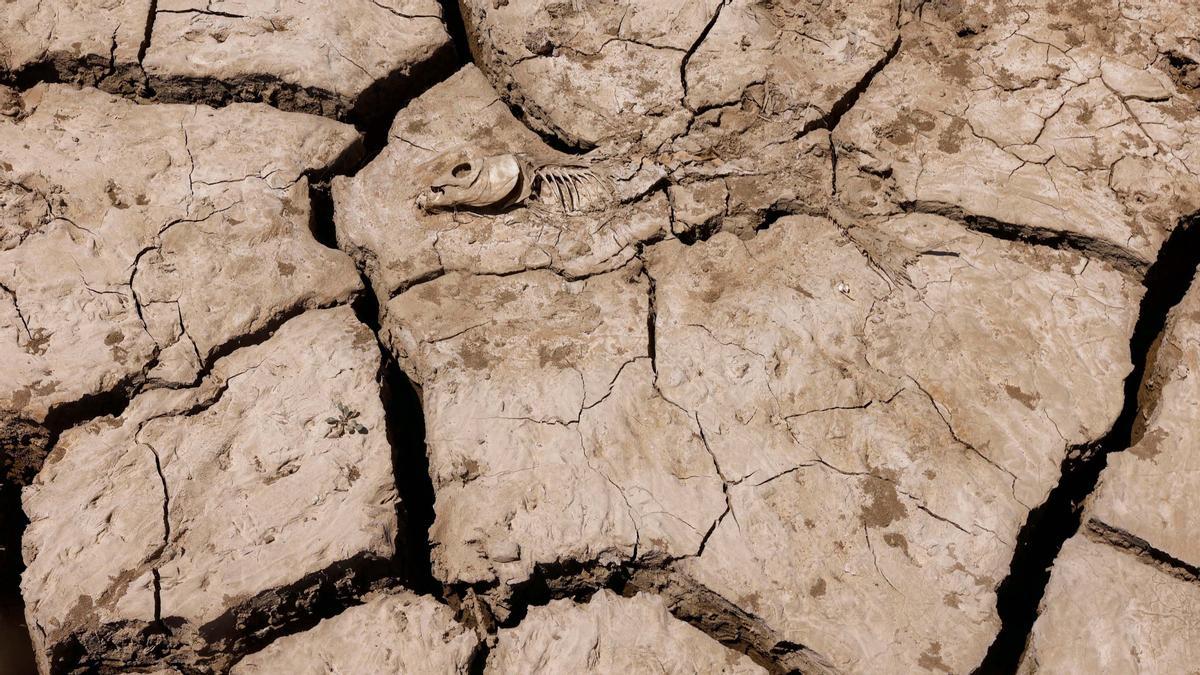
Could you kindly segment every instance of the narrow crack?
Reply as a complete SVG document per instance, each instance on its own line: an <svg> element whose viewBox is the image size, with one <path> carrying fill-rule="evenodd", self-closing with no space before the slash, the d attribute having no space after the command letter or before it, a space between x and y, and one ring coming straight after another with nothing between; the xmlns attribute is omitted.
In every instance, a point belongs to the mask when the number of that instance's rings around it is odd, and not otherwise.
<svg viewBox="0 0 1200 675"><path fill-rule="evenodd" d="M385 417L386 434L391 449L394 481L400 499L397 507L400 524L395 544L397 563L407 586L417 592L442 598L441 586L433 576L429 532L435 517L435 497L427 451L425 422L421 391L403 371L387 346L380 338L381 327L378 302L374 293L367 291L353 305L357 318L375 334L382 360L378 378Z"/></svg>
<svg viewBox="0 0 1200 675"><path fill-rule="evenodd" d="M658 371L656 356L657 352L656 344L657 340L656 332L657 316L657 286L656 281L649 273L648 269L643 266L643 273L648 281L647 341L647 355L650 360L652 371L656 380Z"/></svg>
<svg viewBox="0 0 1200 675"><path fill-rule="evenodd" d="M1145 540L1125 530L1111 526L1096 519L1089 519L1085 526L1084 534L1090 538L1130 553L1142 561L1173 577L1193 583L1200 583L1200 567L1179 559L1155 547Z"/></svg>
<svg viewBox="0 0 1200 675"><path fill-rule="evenodd" d="M689 94L687 71L690 61L696 52L706 39L720 17L722 12L729 0L720 0L710 19L696 39L686 51L681 60L679 72L682 91L682 102L685 108L695 113L696 111L691 108L687 101Z"/></svg>
<svg viewBox="0 0 1200 675"><path fill-rule="evenodd" d="M163 497L162 515L164 531L163 538L163 551L169 546L171 530L170 521L170 493L167 481L163 472L161 456L158 450L148 443L145 445L153 455L156 471L160 481ZM161 579L158 564L152 570L154 601L154 621L163 626Z"/></svg>
<svg viewBox="0 0 1200 675"><path fill-rule="evenodd" d="M309 228L314 240L330 249L339 250L334 214L335 207L329 180L323 180L318 182L310 182L308 189L310 204L310 217Z"/></svg>
<svg viewBox="0 0 1200 675"><path fill-rule="evenodd" d="M441 21L443 17L433 14L407 14L389 6L375 0L370 0L370 2L380 8L385 10L398 17L408 19L435 19Z"/></svg>
<svg viewBox="0 0 1200 675"><path fill-rule="evenodd" d="M755 232L760 232L768 230L779 220L782 218L794 215L798 215L797 211L789 209L777 208L772 207L763 212L760 222L755 227Z"/></svg>
<svg viewBox="0 0 1200 675"><path fill-rule="evenodd" d="M285 308L256 330L242 334L223 343L210 350L207 357L201 361L199 370L191 382L182 384L160 385L167 388L195 387L208 376L218 361L236 351L261 344L272 338L278 329L288 322L307 312L341 306L345 303L336 301L329 303L322 303L314 305L300 304ZM156 364L151 364L143 370L148 371Z"/></svg>
<svg viewBox="0 0 1200 675"><path fill-rule="evenodd" d="M164 76L148 74L142 66L152 41L155 18L158 14L195 14L240 19L253 17L202 9L159 9L157 0L152 0L135 63L119 64L109 58L102 67L85 58L54 58L48 54L44 61L30 64L17 71L0 71L0 83L24 92L40 84L66 82L97 87L109 93L141 103L192 103L218 108L237 102L262 102L281 110L331 117L358 127L372 141L379 137L384 139L370 146L381 148L386 142L386 128L397 112L413 99L454 73L466 60L453 24L459 13L453 1L443 0L447 26L453 40L434 50L418 63L400 65L381 77L377 77L356 96L350 97L319 87L301 85L266 72L220 78L213 76ZM419 14L407 18L427 18ZM385 125L381 133L376 127Z"/></svg>
<svg viewBox="0 0 1200 675"><path fill-rule="evenodd" d="M139 65L143 63L147 52L151 42L154 24L157 13L158 0L150 0L149 5L144 36L138 50L137 61Z"/></svg>
<svg viewBox="0 0 1200 675"><path fill-rule="evenodd" d="M983 233L998 239L1063 250L1076 251L1088 257L1103 260L1127 275L1138 277L1149 268L1146 262L1119 245L1102 239L1079 233L1001 221L991 217L971 213L954 204L924 200L900 203L900 208L906 213L921 213L941 216L957 222L968 229Z"/></svg>
<svg viewBox="0 0 1200 675"><path fill-rule="evenodd" d="M48 448L53 449L62 433L71 428L93 419L107 416L118 417L123 413L136 393L145 382L145 375L157 362L151 362L141 372L130 374L108 390L83 396L78 399L51 407L42 424L49 432Z"/></svg>
<svg viewBox="0 0 1200 675"><path fill-rule="evenodd" d="M928 390L909 374L908 378L927 399L937 415L941 419L954 441L970 451L986 463L1009 477L1010 481L1010 489L1014 499L1024 507L1029 508L1027 504L1023 503L1017 495L1017 477L1012 471L998 463L986 455L973 445L958 435L951 421L943 411L940 405Z"/></svg>
<svg viewBox="0 0 1200 675"><path fill-rule="evenodd" d="M465 65L475 60L474 54L458 0L437 0L442 8L442 19L453 44L458 62Z"/></svg>
<svg viewBox="0 0 1200 675"><path fill-rule="evenodd" d="M832 133L837 127L844 115L852 109L863 93L867 90L874 79L899 53L902 43L901 37L898 33L896 38L880 60L870 67L860 80L842 94L840 98L831 105L830 110L820 117L804 126L797 135L798 138L818 129L827 129Z"/></svg>
<svg viewBox="0 0 1200 675"><path fill-rule="evenodd" d="M450 604L463 611L477 602L487 606L489 601L504 610L492 622L493 614L488 615L486 633L494 635L496 628L513 628L523 621L531 608L543 606L554 600L568 599L580 604L589 602L596 592L607 589L628 598L638 593L651 593L663 598L674 617L691 625L731 650L745 654L773 675L800 673L822 675L835 673L828 660L805 647L783 640L760 618L747 612L673 567L674 559L651 562L627 560L619 564L566 560L536 565L529 578L517 584L501 586L495 582L450 587L446 592Z"/></svg>
<svg viewBox="0 0 1200 675"><path fill-rule="evenodd" d="M481 639L467 667L467 675L485 675L487 662L491 649L486 639Z"/></svg>
<svg viewBox="0 0 1200 675"><path fill-rule="evenodd" d="M1094 491L1111 453L1124 451L1133 445L1138 418L1150 414L1139 405L1139 394L1143 380L1152 369L1155 343L1164 330L1169 311L1181 301L1190 286L1200 262L1200 213L1180 221L1160 250L1157 260L1148 268L1144 283L1146 288L1130 343L1130 355L1133 368L1124 381L1124 404L1111 429L1098 441L1071 450L1062 463L1060 481L1041 505L1031 511L1019 533L1009 573L997 589L997 609L1001 622L1000 630L974 675L993 675L1015 673L1037 616L1053 564L1063 544L1080 530L1083 503Z"/></svg>
<svg viewBox="0 0 1200 675"><path fill-rule="evenodd" d="M694 556L698 557L702 556L710 538L727 516L732 516L736 524L737 518L733 511L732 500L729 490L730 482L721 468L716 456L709 445L706 434L698 413L694 413L694 420L697 426L701 443L711 458L715 470L722 483L722 491L725 502L725 509L713 522L709 528L704 534Z"/></svg>
<svg viewBox="0 0 1200 675"><path fill-rule="evenodd" d="M835 672L829 660L805 646L783 640L764 621L673 568L641 568L623 571L613 579L612 588L626 597L639 592L653 592L666 600L669 609L676 618L686 622L733 651L744 653L773 675L788 673L804 673L808 675L827 675Z"/></svg>
<svg viewBox="0 0 1200 675"><path fill-rule="evenodd" d="M170 14L193 14L226 18L246 19L251 17L243 15L213 10L189 8L190 9L169 9L157 10L157 13Z"/></svg>
<svg viewBox="0 0 1200 675"><path fill-rule="evenodd" d="M27 318L23 315L17 295L14 291L2 283L0 283L0 290L9 296L18 320L21 325L24 329L27 340L32 339L32 335Z"/></svg>
<svg viewBox="0 0 1200 675"><path fill-rule="evenodd" d="M514 98L503 98L502 102L507 106L512 116L530 131L538 136L544 144L556 151L565 155L583 155L595 149L596 145L579 138L573 138L564 130L539 116L536 107L531 102L518 100ZM529 109L523 108L522 103L526 104ZM537 120L538 123L532 123L531 120Z"/></svg>

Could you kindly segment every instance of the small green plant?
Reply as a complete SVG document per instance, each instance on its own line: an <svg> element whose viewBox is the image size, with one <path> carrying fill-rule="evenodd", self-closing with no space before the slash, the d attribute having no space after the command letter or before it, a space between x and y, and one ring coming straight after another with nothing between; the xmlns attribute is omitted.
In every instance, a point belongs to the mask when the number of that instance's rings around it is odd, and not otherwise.
<svg viewBox="0 0 1200 675"><path fill-rule="evenodd" d="M366 434L369 430L355 419L361 414L340 402L335 402L340 415L329 417L325 420L329 427L325 434L325 438L339 438L347 434Z"/></svg>

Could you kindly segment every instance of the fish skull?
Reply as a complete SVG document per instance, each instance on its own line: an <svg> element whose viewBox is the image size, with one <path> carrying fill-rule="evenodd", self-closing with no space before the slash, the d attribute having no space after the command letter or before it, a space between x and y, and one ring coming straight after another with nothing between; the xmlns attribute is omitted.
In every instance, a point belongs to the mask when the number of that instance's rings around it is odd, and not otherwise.
<svg viewBox="0 0 1200 675"><path fill-rule="evenodd" d="M479 208L495 206L506 206L526 198L530 190L530 177L524 164L515 155L509 154L481 157L472 157L462 153L452 153L439 159L437 164L443 166L450 164L450 168L430 182L430 187L417 197L416 205L426 211L453 208L458 206Z"/></svg>

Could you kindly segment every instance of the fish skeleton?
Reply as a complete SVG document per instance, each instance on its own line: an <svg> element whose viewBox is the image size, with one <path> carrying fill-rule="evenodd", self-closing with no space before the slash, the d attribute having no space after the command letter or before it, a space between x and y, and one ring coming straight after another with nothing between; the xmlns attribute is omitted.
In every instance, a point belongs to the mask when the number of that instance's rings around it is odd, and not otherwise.
<svg viewBox="0 0 1200 675"><path fill-rule="evenodd" d="M456 152L457 158L447 154L438 159L444 164L455 158L451 168L431 181L429 187L417 197L416 205L427 212L465 208L503 210L514 206L538 204L546 206L555 205L569 213L588 210L607 200L610 191L607 182L592 169L584 165L540 163L522 154L505 154L476 157Z"/></svg>

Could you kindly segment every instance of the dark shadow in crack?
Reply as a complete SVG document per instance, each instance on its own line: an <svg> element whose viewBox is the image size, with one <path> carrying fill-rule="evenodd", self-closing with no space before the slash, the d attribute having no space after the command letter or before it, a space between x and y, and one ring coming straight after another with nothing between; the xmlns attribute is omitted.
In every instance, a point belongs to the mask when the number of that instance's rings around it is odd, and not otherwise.
<svg viewBox="0 0 1200 675"><path fill-rule="evenodd" d="M564 560L546 564L537 564L529 578L511 586L499 586L494 582L471 586L465 585L448 588L447 593L452 606L464 608L477 596L500 611L493 625L490 615L485 632L494 633L495 627L510 628L520 625L531 608L544 606L554 600L567 599L579 604L588 603L596 592L606 589L628 598L641 592L661 596L674 617L691 625L731 650L745 654L771 674L798 673L824 675L834 672L828 660L804 646L781 640L764 622L679 572L668 561L613 564Z"/></svg>
<svg viewBox="0 0 1200 675"><path fill-rule="evenodd" d="M425 438L425 424L420 391L402 370L385 345L381 341L378 346L382 354L380 381L389 444L392 449L392 461L395 485L400 498L397 515L401 524L396 541L396 556L405 586L419 593L441 597L441 586L432 575L431 553L429 531L434 519L434 491L429 469ZM368 290L353 305L358 319L378 336L380 332L379 306L375 295Z"/></svg>
<svg viewBox="0 0 1200 675"><path fill-rule="evenodd" d="M459 62L465 64L474 60L474 55L465 26L463 19L462 10L458 0L438 0L443 9L443 21L454 46Z"/></svg>
<svg viewBox="0 0 1200 675"><path fill-rule="evenodd" d="M309 183L309 197L311 206L310 231L317 242L331 249L338 250L336 226L334 219L334 204L329 183L323 181Z"/></svg>
<svg viewBox="0 0 1200 675"><path fill-rule="evenodd" d="M228 610L219 618L199 627L197 631L204 645L199 654L201 663L212 662L218 664L218 672L228 668L233 660L262 649L279 638L309 630L322 620L338 615L348 607L359 604L363 595L376 588L392 586L393 561L368 554L360 554L307 575L289 585L264 592Z"/></svg>
<svg viewBox="0 0 1200 675"><path fill-rule="evenodd" d="M1015 673L1038 614L1039 606L1055 560L1063 544L1079 530L1083 503L1095 489L1109 453L1123 451L1136 442L1135 431L1139 417L1150 414L1139 407L1139 395L1148 367L1152 366L1154 347L1165 326L1169 311L1182 300L1196 273L1200 258L1200 213L1182 219L1160 250L1158 258L1149 268L1144 282L1146 289L1130 344L1130 352L1133 368L1125 380L1123 408L1110 431L1095 443L1073 449L1062 463L1062 477L1043 504L1032 510L1019 534L1009 574L997 588L997 610L1001 620L1001 629L974 675L995 675Z"/></svg>
<svg viewBox="0 0 1200 675"><path fill-rule="evenodd" d="M24 570L22 555L22 536L29 522L21 506L21 489L33 480L60 433L79 421L122 412L129 400L121 392L87 397L73 403L59 406L51 410L45 425L0 414L0 673L19 675L36 673L35 657L24 615L24 604L20 589L21 576Z"/></svg>
<svg viewBox="0 0 1200 675"><path fill-rule="evenodd" d="M486 641L481 641L475 651L467 668L467 675L484 675L488 658L490 654L490 648Z"/></svg>
<svg viewBox="0 0 1200 675"><path fill-rule="evenodd" d="M1200 582L1200 568L1155 547L1147 541L1125 530L1114 527L1091 518L1084 526L1084 533L1094 540L1127 552L1137 557L1140 561L1153 567L1166 574L1190 583Z"/></svg>
<svg viewBox="0 0 1200 675"><path fill-rule="evenodd" d="M5 480L0 486L0 673L19 675L36 673L33 649L25 623L24 608L19 587L23 565L21 559L21 535L29 522L20 506L20 487Z"/></svg>
<svg viewBox="0 0 1200 675"><path fill-rule="evenodd" d="M999 221L992 217L969 213L957 205L944 202L928 201L912 201L899 204L905 213L924 213L937 215L956 221L966 228L980 232L1001 240L1019 242L1033 246L1043 246L1060 250L1077 251L1086 257L1104 261L1126 274L1139 276L1148 269L1144 261L1127 249L1104 239L1068 231Z"/></svg>
<svg viewBox="0 0 1200 675"><path fill-rule="evenodd" d="M61 636L49 649L50 672L58 673L118 673L172 667L188 673L226 672L240 658L263 648L281 637L302 632L358 603L361 596L382 585L389 585L392 561L367 554L360 554L304 576L290 584L264 591L239 603L208 623L198 626L188 625L181 618L168 616L160 622L126 621L84 626L76 632Z"/></svg>
<svg viewBox="0 0 1200 675"><path fill-rule="evenodd" d="M350 174L373 159L387 143L387 132L396 114L418 96L456 72L469 58L461 17L454 2L445 0L445 22L452 41L437 48L422 62L399 67L377 79L351 99L320 87L306 86L287 81L269 73L255 73L229 78L148 75L138 63L115 65L106 59L53 53L16 71L0 71L0 83L24 91L40 84L66 83L96 87L107 92L145 103L201 104L217 108L240 102L264 103L283 111L305 113L328 117L352 124L364 135L365 157L352 166L332 169L332 174ZM149 43L149 26L146 39L140 47L142 57Z"/></svg>
<svg viewBox="0 0 1200 675"><path fill-rule="evenodd" d="M788 673L804 673L808 675L829 675L835 671L829 660L805 646L780 639L762 620L677 570L669 569L644 568L633 571L630 577L620 579L627 583L617 590L627 597L638 592L653 592L664 598L672 615L690 624L729 649L745 654L773 675Z"/></svg>
<svg viewBox="0 0 1200 675"><path fill-rule="evenodd" d="M15 71L0 71L0 85L10 86L22 91L42 83L61 83L66 82L83 85L96 86L112 75L114 71L108 59L94 56L80 58L70 54L47 52L39 62L30 63Z"/></svg>

